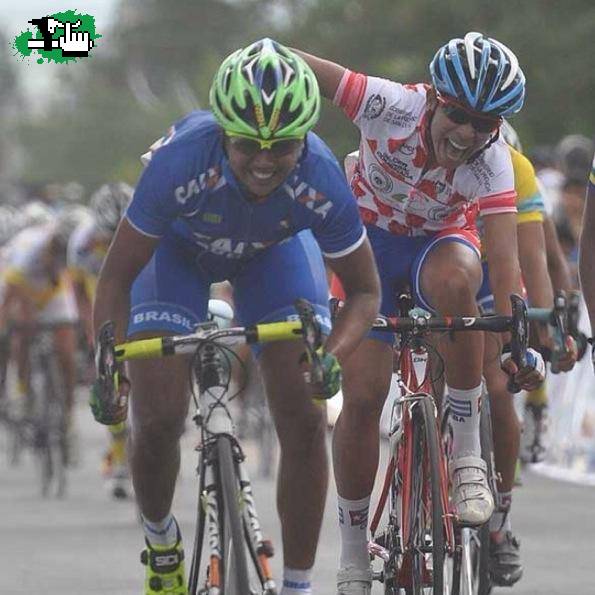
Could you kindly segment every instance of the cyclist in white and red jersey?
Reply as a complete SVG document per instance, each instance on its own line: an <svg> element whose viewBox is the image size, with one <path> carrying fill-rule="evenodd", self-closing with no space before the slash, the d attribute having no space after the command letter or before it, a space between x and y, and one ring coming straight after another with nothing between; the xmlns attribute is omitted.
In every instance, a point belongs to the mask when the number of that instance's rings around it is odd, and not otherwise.
<svg viewBox="0 0 595 595"><path fill-rule="evenodd" d="M516 197L510 151L498 133L503 117L518 113L524 101L524 76L513 53L501 44L478 33L468 33L464 39L454 39L438 50L430 65L433 85L406 85L350 71L339 65L302 53L317 75L323 95L333 100L360 129L360 157L351 182L376 258L382 285L382 314L394 316L396 289L409 281L417 304L445 315L477 315L476 295L483 279L475 221L478 212L482 215L486 247L497 312L510 314L509 294L521 291L516 235ZM392 337L372 333L344 365L343 408L334 433L334 456L342 545L338 585L340 595L371 593L371 575L366 544L366 521L378 459L378 421L389 386L392 367ZM454 439L451 466L455 512L460 522L474 526L488 521L494 506L480 453L479 432L483 337L475 333L446 340L441 348L445 361ZM506 351L503 357L503 368L525 388L531 389L544 380L543 358L531 351L527 368L518 371Z"/></svg>

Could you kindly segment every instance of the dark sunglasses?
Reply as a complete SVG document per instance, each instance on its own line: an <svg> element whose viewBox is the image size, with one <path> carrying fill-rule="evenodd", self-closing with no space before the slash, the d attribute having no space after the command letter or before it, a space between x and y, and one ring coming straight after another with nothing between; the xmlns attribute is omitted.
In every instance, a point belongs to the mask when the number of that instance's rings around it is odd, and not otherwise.
<svg viewBox="0 0 595 595"><path fill-rule="evenodd" d="M445 114L450 121L458 125L470 124L477 133L489 133L497 129L502 122L501 118L497 117L482 116L474 113L468 110L454 102L438 96L438 100Z"/></svg>
<svg viewBox="0 0 595 595"><path fill-rule="evenodd" d="M252 138L234 134L226 133L228 139L231 146L236 150L248 157L252 157L261 151L268 150L273 157L284 157L300 149L304 140L302 137L266 140Z"/></svg>

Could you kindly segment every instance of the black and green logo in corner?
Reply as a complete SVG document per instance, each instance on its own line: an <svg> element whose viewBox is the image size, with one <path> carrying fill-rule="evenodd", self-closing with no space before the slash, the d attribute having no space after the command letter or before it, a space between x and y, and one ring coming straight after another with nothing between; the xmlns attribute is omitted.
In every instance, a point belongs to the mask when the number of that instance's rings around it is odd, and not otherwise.
<svg viewBox="0 0 595 595"><path fill-rule="evenodd" d="M88 57L95 44L95 40L102 36L96 33L94 16L78 13L74 10L68 10L28 21L33 27L22 32L15 37L13 44L16 54L23 58L33 57L33 52L37 52L37 63L41 64L47 62L66 63L84 57Z"/></svg>

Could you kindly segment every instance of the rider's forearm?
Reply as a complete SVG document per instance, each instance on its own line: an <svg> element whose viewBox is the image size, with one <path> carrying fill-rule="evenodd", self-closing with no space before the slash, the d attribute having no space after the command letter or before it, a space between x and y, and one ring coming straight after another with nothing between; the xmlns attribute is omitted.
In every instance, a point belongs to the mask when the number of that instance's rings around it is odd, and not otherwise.
<svg viewBox="0 0 595 595"><path fill-rule="evenodd" d="M327 351L333 353L341 363L354 351L369 331L378 313L379 303L378 294L373 291L369 293L363 292L347 297L345 303L333 325L333 329L326 344Z"/></svg>
<svg viewBox="0 0 595 595"><path fill-rule="evenodd" d="M73 283L73 287L77 304L79 318L83 327L86 339L89 345L93 346L93 333L92 310L92 305L87 293L83 282L77 282L79 281Z"/></svg>
<svg viewBox="0 0 595 595"><path fill-rule="evenodd" d="M96 292L96 297L93 309L93 324L95 335L95 340L97 340L98 332L102 325L108 321L113 321L115 334L116 344L125 341L127 333L128 323L130 308L130 287L111 278L102 274L99 279Z"/></svg>
<svg viewBox="0 0 595 595"><path fill-rule="evenodd" d="M328 60L323 59L293 48L296 53L305 60L315 73L322 96L332 101L345 71L344 67Z"/></svg>
<svg viewBox="0 0 595 595"><path fill-rule="evenodd" d="M560 245L555 227L550 217L546 217L544 221L544 232L546 244L547 261L549 273L552 283L554 292L561 290L568 291L574 289L570 270L561 246Z"/></svg>
<svg viewBox="0 0 595 595"><path fill-rule="evenodd" d="M496 268L490 264L490 283L493 289L494 300L496 313L504 315L511 315L511 305L510 296L514 293L521 295L523 294L521 282L520 269L517 261L511 260L507 262L500 262Z"/></svg>
<svg viewBox="0 0 595 595"><path fill-rule="evenodd" d="M523 223L519 228L518 240L519 252L519 260L529 303L532 307L543 308L552 308L554 294L551 280L549 276L542 225L540 222Z"/></svg>
<svg viewBox="0 0 595 595"><path fill-rule="evenodd" d="M504 315L511 315L511 309L510 294L515 293L522 295L522 287L517 242L517 226L516 213L503 213L484 217L484 240L489 270L490 284L494 297L496 313Z"/></svg>
<svg viewBox="0 0 595 595"><path fill-rule="evenodd" d="M521 223L518 229L518 237L519 259L523 280L527 294L529 306L540 308L551 308L553 304L554 294L551 280L549 275L543 228L543 223L536 221ZM534 325L541 345L547 345L549 338L549 330L547 325L542 323Z"/></svg>

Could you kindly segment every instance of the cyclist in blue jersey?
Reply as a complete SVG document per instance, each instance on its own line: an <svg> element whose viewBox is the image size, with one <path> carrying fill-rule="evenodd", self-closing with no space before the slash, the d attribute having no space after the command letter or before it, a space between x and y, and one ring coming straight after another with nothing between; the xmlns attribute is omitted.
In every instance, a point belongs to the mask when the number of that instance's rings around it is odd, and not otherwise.
<svg viewBox="0 0 595 595"><path fill-rule="evenodd" d="M94 315L95 333L109 320L115 323L116 341L191 332L197 323L205 320L210 284L227 279L233 284L237 319L244 325L295 317L294 300L301 297L311 301L329 337L321 354L326 373L317 394L332 395L340 386L340 366L363 339L379 309L379 283L371 249L350 189L331 151L311 130L319 116L320 96L315 76L303 60L271 39L264 39L230 55L220 66L210 91L211 111L196 111L179 120L144 158L148 163L107 256L98 283ZM144 594L186 594L180 531L170 511L179 464L179 441L188 405L188 362L180 357L155 364L137 361L127 367L132 391L131 470L146 538L148 564ZM260 365L282 449L277 500L283 535L284 595L312 593L310 582L327 489L324 409L315 404L299 368L301 347L292 341L259 350ZM325 260L342 281L347 292L347 306L330 331ZM95 416L104 423L120 422L126 413L97 381L91 394ZM168 559L168 568L159 568L159 559Z"/></svg>

